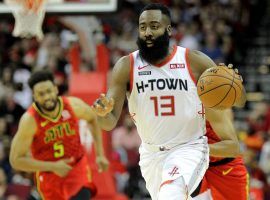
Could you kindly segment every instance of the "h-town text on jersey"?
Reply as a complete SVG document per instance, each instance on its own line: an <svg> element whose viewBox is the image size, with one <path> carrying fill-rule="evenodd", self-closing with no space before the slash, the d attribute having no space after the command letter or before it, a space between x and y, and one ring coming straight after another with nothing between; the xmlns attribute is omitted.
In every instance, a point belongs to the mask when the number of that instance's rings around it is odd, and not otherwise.
<svg viewBox="0 0 270 200"><path fill-rule="evenodd" d="M145 92L146 88L148 88L152 91L157 90L183 90L188 91L188 81L186 80L170 78L166 78L164 79L150 79L146 81L144 81L136 82L136 85L138 93Z"/></svg>

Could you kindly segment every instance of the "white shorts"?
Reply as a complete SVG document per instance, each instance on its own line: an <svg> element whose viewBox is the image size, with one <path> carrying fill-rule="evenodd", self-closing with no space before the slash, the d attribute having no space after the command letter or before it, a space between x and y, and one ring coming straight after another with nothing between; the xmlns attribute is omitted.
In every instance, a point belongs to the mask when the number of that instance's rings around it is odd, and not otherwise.
<svg viewBox="0 0 270 200"><path fill-rule="evenodd" d="M139 149L140 155L140 160L139 164L141 168L142 175L146 182L146 186L151 196L152 200L157 200L160 187L167 182L174 180L182 176L184 180L188 190L189 195L196 189L203 177L208 167L209 161L209 150L207 142L207 138L204 136L200 138L191 142L175 146L171 148L167 147L159 147L150 145L143 143Z"/></svg>

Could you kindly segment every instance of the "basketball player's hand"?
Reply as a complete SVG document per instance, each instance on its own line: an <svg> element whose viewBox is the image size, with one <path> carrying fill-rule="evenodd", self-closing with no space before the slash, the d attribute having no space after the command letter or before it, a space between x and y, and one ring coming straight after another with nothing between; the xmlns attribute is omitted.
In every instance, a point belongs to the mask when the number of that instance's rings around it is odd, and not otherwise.
<svg viewBox="0 0 270 200"><path fill-rule="evenodd" d="M75 161L74 160L73 158L68 158L70 159L62 159L58 161L55 162L53 172L57 175L61 177L65 177L69 172L72 168L70 165L70 164Z"/></svg>
<svg viewBox="0 0 270 200"><path fill-rule="evenodd" d="M105 156L97 156L96 161L96 162L98 166L98 171L99 173L107 170L109 166L109 162Z"/></svg>
<svg viewBox="0 0 270 200"><path fill-rule="evenodd" d="M240 78L243 83L243 78L242 77L239 73L238 69L237 68L233 68L233 64L229 64L227 67L224 63L219 63L218 66L225 67L230 68L228 69L234 70L237 75L239 75Z"/></svg>
<svg viewBox="0 0 270 200"><path fill-rule="evenodd" d="M114 100L115 99L111 98L110 99L105 96L105 94L101 94L100 97L101 98L98 98L92 107L98 116L103 117L105 116L113 110L114 104Z"/></svg>
<svg viewBox="0 0 270 200"><path fill-rule="evenodd" d="M242 85L241 94L237 97L233 106L242 108L242 106L243 108L246 102L246 94L243 84L243 79L241 75L240 75L238 70L237 68L233 68L233 66L234 65L230 64L227 66L223 63L219 63L218 66L225 67L227 67L229 69L234 70L234 71L238 77L236 78L242 82Z"/></svg>

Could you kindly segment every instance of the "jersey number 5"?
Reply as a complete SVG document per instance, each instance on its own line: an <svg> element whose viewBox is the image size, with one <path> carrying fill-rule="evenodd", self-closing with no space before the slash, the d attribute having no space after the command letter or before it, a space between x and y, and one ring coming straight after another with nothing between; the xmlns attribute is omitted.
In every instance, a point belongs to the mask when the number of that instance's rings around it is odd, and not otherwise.
<svg viewBox="0 0 270 200"><path fill-rule="evenodd" d="M55 158L59 158L64 156L64 145L60 142L62 141L57 141L59 142L55 142L53 146L54 152L54 156Z"/></svg>
<svg viewBox="0 0 270 200"><path fill-rule="evenodd" d="M154 104L154 108L155 116L174 116L175 114L175 101L174 96L162 96L158 97L156 96L152 96L151 95L150 100L152 100Z"/></svg>

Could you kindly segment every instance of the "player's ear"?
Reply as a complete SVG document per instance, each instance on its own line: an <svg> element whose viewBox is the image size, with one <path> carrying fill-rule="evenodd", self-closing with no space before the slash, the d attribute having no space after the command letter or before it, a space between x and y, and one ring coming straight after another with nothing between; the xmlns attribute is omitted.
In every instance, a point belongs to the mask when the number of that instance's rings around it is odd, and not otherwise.
<svg viewBox="0 0 270 200"><path fill-rule="evenodd" d="M170 37L172 34L172 29L171 25L168 25L166 29L167 32Z"/></svg>

